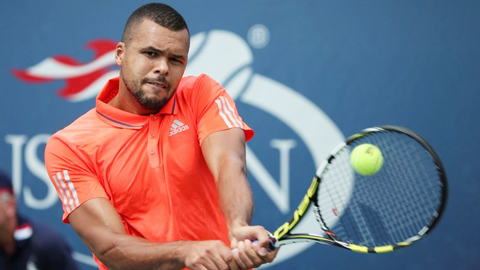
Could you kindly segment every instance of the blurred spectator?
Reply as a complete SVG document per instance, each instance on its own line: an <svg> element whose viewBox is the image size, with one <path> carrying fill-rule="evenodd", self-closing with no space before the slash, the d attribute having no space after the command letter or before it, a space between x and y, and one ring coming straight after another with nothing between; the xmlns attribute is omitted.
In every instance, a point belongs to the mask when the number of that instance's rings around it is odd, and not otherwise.
<svg viewBox="0 0 480 270"><path fill-rule="evenodd" d="M71 249L64 238L57 232L49 227L29 220L17 213L17 205L16 198L13 192L11 180L6 174L0 172L0 269L5 270L74 270L79 269L72 257Z"/></svg>

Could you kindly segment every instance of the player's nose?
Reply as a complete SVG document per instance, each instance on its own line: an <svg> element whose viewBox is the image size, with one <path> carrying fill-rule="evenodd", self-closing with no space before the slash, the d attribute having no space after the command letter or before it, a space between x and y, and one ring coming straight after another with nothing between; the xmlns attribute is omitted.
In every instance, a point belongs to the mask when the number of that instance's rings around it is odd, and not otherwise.
<svg viewBox="0 0 480 270"><path fill-rule="evenodd" d="M156 61L154 69L154 73L157 75L168 75L169 71L168 60L164 58L160 58L162 59L158 59L158 61Z"/></svg>

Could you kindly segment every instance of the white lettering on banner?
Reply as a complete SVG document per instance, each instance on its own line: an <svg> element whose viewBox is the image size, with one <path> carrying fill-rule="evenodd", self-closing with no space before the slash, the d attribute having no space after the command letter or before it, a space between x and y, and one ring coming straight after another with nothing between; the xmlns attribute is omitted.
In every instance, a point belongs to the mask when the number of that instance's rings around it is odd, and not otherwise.
<svg viewBox="0 0 480 270"><path fill-rule="evenodd" d="M247 166L249 170L269 197L283 214L288 214L290 210L289 167L290 150L296 146L296 141L291 139L287 140L273 139L270 143L271 146L278 149L280 153L280 181L279 185L264 167L260 160L255 155L251 149L247 146L246 158Z"/></svg>
<svg viewBox="0 0 480 270"><path fill-rule="evenodd" d="M292 139L287 140L273 139L270 143L271 147L278 149L280 153L280 161L279 165L280 171L280 184L285 187L282 192L284 192L286 208L285 214L289 213L290 209L290 191L289 187L290 179L290 150L297 145L296 141Z"/></svg>
<svg viewBox="0 0 480 270"><path fill-rule="evenodd" d="M25 143L27 139L27 135L5 135L5 141L12 145L12 183L15 194L20 195L22 184L22 148Z"/></svg>
<svg viewBox="0 0 480 270"><path fill-rule="evenodd" d="M5 136L5 141L12 145L12 182L15 192L19 198L23 195L23 199L26 206L35 209L46 209L52 207L58 199L54 186L51 183L46 170L44 162L37 155L38 149L40 145L46 144L51 135L47 134L37 134L28 141L26 135L12 135L10 134ZM23 167L22 152L23 145L25 145L25 164L28 170L46 185L48 191L46 196L41 199L35 197L31 187L25 185L23 188L22 169Z"/></svg>

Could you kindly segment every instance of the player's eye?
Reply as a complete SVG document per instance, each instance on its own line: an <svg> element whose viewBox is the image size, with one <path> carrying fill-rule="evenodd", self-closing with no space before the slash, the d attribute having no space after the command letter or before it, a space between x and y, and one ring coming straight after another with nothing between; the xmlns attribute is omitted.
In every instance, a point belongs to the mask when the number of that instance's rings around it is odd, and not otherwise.
<svg viewBox="0 0 480 270"><path fill-rule="evenodd" d="M157 53L153 51L147 51L143 53L149 57L153 57L157 56Z"/></svg>
<svg viewBox="0 0 480 270"><path fill-rule="evenodd" d="M175 64L183 64L183 60L179 58L175 57L171 57L170 60L172 62Z"/></svg>

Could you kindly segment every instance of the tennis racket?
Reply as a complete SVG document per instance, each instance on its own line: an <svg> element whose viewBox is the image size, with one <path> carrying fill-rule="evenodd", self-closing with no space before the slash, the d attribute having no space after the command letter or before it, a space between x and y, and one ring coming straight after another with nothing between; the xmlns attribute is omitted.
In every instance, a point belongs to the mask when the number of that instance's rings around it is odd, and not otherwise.
<svg viewBox="0 0 480 270"><path fill-rule="evenodd" d="M385 253L409 246L423 238L433 229L442 215L446 203L447 191L446 175L442 163L432 147L421 137L412 131L402 127L390 126L368 128L348 138L334 149L332 153L319 167L306 194L290 220L279 227L271 236L271 250L283 245L301 242L313 242L327 244L362 253ZM357 145L372 144L379 148L383 156L383 165L377 173L367 176L357 173L350 162L350 154ZM292 232L309 210L312 209L324 235Z"/></svg>

